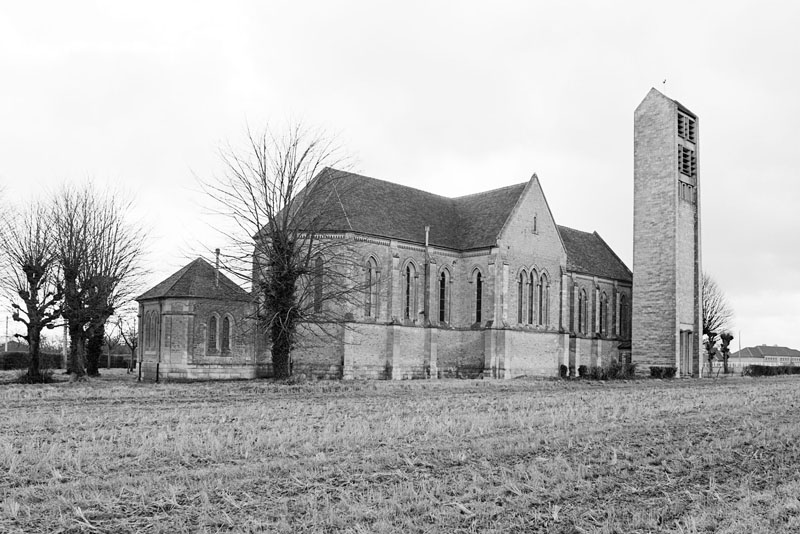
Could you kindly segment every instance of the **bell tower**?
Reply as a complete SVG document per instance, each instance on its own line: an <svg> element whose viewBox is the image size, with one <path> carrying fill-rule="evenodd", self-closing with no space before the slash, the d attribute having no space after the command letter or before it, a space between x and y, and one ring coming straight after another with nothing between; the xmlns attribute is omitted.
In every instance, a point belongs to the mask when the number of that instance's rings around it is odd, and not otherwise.
<svg viewBox="0 0 800 534"><path fill-rule="evenodd" d="M649 366L676 367L680 376L699 376L702 337L701 286L702 275L700 229L700 204L698 166L699 158L699 118L678 102L652 88L634 112L634 232L633 255L632 350L632 359L644 374L649 372Z"/></svg>

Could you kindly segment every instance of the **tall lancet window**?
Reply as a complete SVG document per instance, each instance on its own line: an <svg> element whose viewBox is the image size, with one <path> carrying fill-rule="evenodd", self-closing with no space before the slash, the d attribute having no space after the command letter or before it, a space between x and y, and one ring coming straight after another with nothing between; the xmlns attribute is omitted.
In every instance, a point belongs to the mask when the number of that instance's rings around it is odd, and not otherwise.
<svg viewBox="0 0 800 534"><path fill-rule="evenodd" d="M482 275L478 270L475 279L476 288L475 289L475 322L478 323L482 322L482 303L483 297L482 293L483 289Z"/></svg>

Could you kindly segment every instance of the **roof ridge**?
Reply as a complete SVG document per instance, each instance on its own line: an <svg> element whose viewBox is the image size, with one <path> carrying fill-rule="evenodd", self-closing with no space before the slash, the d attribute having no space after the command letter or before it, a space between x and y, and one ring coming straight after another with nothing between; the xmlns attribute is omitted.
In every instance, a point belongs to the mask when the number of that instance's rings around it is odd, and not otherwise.
<svg viewBox="0 0 800 534"><path fill-rule="evenodd" d="M355 177L362 178L388 184L395 187L409 189L431 196L440 198L451 201L456 198L446 196L403 184L387 180L349 171L345 171L333 168L327 168L333 171L345 174Z"/></svg>
<svg viewBox="0 0 800 534"><path fill-rule="evenodd" d="M490 190L474 193L469 194L456 197L443 197L453 200L459 200L482 195L498 192L504 190L510 189L515 187L524 186L528 184L528 182L520 182L520 183L508 185Z"/></svg>
<svg viewBox="0 0 800 534"><path fill-rule="evenodd" d="M557 224L558 227L561 228L568 230L585 234L590 235L597 232L589 232L570 227L563 225Z"/></svg>

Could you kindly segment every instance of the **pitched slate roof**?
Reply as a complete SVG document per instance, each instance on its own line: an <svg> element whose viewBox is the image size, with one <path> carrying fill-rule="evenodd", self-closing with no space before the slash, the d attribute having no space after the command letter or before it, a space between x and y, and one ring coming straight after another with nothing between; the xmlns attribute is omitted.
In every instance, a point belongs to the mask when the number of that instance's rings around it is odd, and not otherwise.
<svg viewBox="0 0 800 534"><path fill-rule="evenodd" d="M632 282L632 273L600 236L597 232L589 233L562 226L557 226L567 252L567 270L579 273L610 279Z"/></svg>
<svg viewBox="0 0 800 534"><path fill-rule="evenodd" d="M495 245L499 234L527 184L523 183L463 197L449 198L398 184L334 169L326 169L315 179L320 181L310 186L316 200L306 204L314 210L324 210L322 204L335 207L327 213L324 229L328 231L350 231L418 243L425 242L425 225L430 226L429 244L457 250L491 247Z"/></svg>
<svg viewBox="0 0 800 534"><path fill-rule="evenodd" d="M735 353L731 354L731 358L737 357L748 358L763 358L767 356L772 357L789 357L800 358L800 350L791 349L786 347L776 346L759 345L754 347L746 347Z"/></svg>
<svg viewBox="0 0 800 534"><path fill-rule="evenodd" d="M137 298L138 301L160 298L209 298L245 301L250 300L250 296L247 292L221 273L218 274L216 269L202 258L197 258L187 265ZM217 284L217 275L219 275L219 283Z"/></svg>

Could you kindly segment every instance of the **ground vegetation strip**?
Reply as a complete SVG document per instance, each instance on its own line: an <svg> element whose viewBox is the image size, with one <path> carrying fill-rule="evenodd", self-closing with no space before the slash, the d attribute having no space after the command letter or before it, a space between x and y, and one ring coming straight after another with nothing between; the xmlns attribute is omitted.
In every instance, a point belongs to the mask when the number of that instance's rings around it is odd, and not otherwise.
<svg viewBox="0 0 800 534"><path fill-rule="evenodd" d="M791 532L800 530L800 417L797 404L799 377L743 378L719 380L641 380L613 383L582 381L486 381L333 382L281 385L267 381L187 384L143 384L116 369L89 383L59 383L48 385L0 385L0 532L554 532Z"/></svg>

